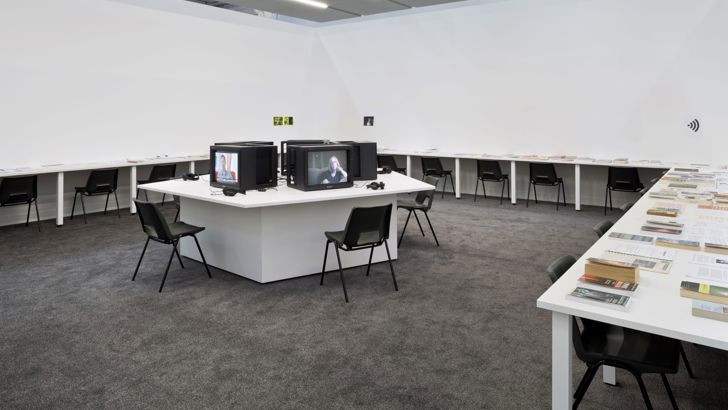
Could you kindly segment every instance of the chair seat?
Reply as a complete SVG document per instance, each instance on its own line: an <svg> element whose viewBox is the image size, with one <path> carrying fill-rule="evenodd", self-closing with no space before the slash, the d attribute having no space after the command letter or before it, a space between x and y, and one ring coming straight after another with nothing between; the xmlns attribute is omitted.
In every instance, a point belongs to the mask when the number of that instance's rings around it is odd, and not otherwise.
<svg viewBox="0 0 728 410"><path fill-rule="evenodd" d="M344 239L345 231L326 231L325 234L326 238L331 241L338 243L343 243Z"/></svg>
<svg viewBox="0 0 728 410"><path fill-rule="evenodd" d="M424 204L418 203L412 200L397 200L397 206L398 210L400 208L408 210L427 210L427 206Z"/></svg>
<svg viewBox="0 0 728 410"><path fill-rule="evenodd" d="M555 183L543 182L538 181L534 180L530 181L535 185L539 185L554 186L560 183L563 183L563 178L559 177L558 176Z"/></svg>
<svg viewBox="0 0 728 410"><path fill-rule="evenodd" d="M2 202L0 206L10 206L14 205L27 204L34 199L27 193L13 193L15 194L10 194L6 201Z"/></svg>
<svg viewBox="0 0 728 410"><path fill-rule="evenodd" d="M206 228L192 225L182 222L174 222L169 225L169 230L173 237L177 238L185 236L194 235L204 230Z"/></svg>
<svg viewBox="0 0 728 410"><path fill-rule="evenodd" d="M81 187L75 187L75 191L78 193L82 193L88 195L92 195L107 194L115 192L113 191L115 190L109 188L96 190L97 191L88 191L85 186Z"/></svg>
<svg viewBox="0 0 728 410"><path fill-rule="evenodd" d="M586 353L585 361L594 363L600 360L607 360L627 364L642 373L674 373L678 372L679 348L679 341L673 339L612 325L604 325L608 326L595 333L586 331L582 336Z"/></svg>
<svg viewBox="0 0 728 410"><path fill-rule="evenodd" d="M429 170L425 172L426 177L427 176L435 176L442 177L446 175L451 175L452 171L450 170L434 171L436 170Z"/></svg>
<svg viewBox="0 0 728 410"><path fill-rule="evenodd" d="M644 189L644 187L641 183L639 186L635 187L625 187L613 186L609 186L609 189L613 191L626 192L639 192Z"/></svg>
<svg viewBox="0 0 728 410"><path fill-rule="evenodd" d="M479 176L479 180L500 182L506 179L508 179L508 174L501 174L501 178L496 178L490 175L486 174L483 174Z"/></svg>
<svg viewBox="0 0 728 410"><path fill-rule="evenodd" d="M362 232L358 238L357 245L346 249L353 250L359 249L360 246L369 246L380 243L379 233L376 231L371 231L367 232ZM326 231L325 235L327 239L334 242L338 244L343 244L345 239L345 231Z"/></svg>

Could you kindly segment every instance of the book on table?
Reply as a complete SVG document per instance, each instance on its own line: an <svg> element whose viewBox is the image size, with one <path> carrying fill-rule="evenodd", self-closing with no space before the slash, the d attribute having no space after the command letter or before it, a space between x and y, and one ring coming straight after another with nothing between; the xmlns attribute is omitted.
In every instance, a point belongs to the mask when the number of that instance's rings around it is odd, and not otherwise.
<svg viewBox="0 0 728 410"><path fill-rule="evenodd" d="M728 322L728 305L716 303L700 300L692 300L692 315L698 317Z"/></svg>
<svg viewBox="0 0 728 410"><path fill-rule="evenodd" d="M700 250L700 243L696 241L684 240L668 238L658 237L655 241L655 245L687 250L693 250L695 251Z"/></svg>
<svg viewBox="0 0 728 410"><path fill-rule="evenodd" d="M610 232L609 237L611 238L638 242L651 243L654 241L654 237L648 236L631 234L616 232Z"/></svg>
<svg viewBox="0 0 728 410"><path fill-rule="evenodd" d="M669 186L667 187L672 188L691 189L695 189L697 188L697 184L692 183L674 182L667 185Z"/></svg>
<svg viewBox="0 0 728 410"><path fill-rule="evenodd" d="M577 287L570 293L566 295L567 299L573 300L582 303L618 310L625 311L629 309L631 297L629 296L582 287Z"/></svg>
<svg viewBox="0 0 728 410"><path fill-rule="evenodd" d="M728 244L721 244L715 243L705 242L704 246L704 250L707 252L717 253L724 254L728 254Z"/></svg>
<svg viewBox="0 0 728 410"><path fill-rule="evenodd" d="M599 258L588 258L584 266L584 274L634 283L639 283L639 265L622 261Z"/></svg>
<svg viewBox="0 0 728 410"><path fill-rule="evenodd" d="M641 229L642 231L651 232L662 233L666 234L679 235L682 233L682 229L677 228L673 228L665 226L656 226L648 224L642 226Z"/></svg>
<svg viewBox="0 0 728 410"><path fill-rule="evenodd" d="M701 300L714 303L723 304L728 304L728 288L705 283L694 282L690 281L681 281L680 296L693 299Z"/></svg>
<svg viewBox="0 0 728 410"><path fill-rule="evenodd" d="M647 210L648 215L656 216L673 217L677 217L680 213L680 209L676 208L658 207L653 207Z"/></svg>
<svg viewBox="0 0 728 410"><path fill-rule="evenodd" d="M580 287L622 294L630 296L635 292L639 285L638 283L617 280L591 275L585 274L578 278Z"/></svg>

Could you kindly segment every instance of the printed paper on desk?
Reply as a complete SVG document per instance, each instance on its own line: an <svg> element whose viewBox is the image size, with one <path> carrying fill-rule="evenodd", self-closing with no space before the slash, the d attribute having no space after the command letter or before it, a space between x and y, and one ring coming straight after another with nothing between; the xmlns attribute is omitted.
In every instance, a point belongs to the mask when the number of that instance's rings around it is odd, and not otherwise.
<svg viewBox="0 0 728 410"><path fill-rule="evenodd" d="M614 244L610 246L608 250L612 252L657 259L668 261L674 261L677 254L677 250L668 248L625 242L614 242Z"/></svg>
<svg viewBox="0 0 728 410"><path fill-rule="evenodd" d="M694 264L689 264L690 267L686 276L697 280L703 283L714 284L725 287L728 282L728 270L704 265Z"/></svg>

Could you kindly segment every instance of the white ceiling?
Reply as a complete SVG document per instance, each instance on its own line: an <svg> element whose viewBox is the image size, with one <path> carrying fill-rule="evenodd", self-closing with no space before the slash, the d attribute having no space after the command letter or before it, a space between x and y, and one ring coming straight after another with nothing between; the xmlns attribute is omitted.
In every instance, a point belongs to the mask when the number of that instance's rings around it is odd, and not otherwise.
<svg viewBox="0 0 728 410"><path fill-rule="evenodd" d="M229 9L246 12L257 10L268 12L298 19L321 23L354 18L369 15L447 3L451 3L464 0L319 0L329 5L328 9L322 9L295 2L290 0L189 0L196 2Z"/></svg>

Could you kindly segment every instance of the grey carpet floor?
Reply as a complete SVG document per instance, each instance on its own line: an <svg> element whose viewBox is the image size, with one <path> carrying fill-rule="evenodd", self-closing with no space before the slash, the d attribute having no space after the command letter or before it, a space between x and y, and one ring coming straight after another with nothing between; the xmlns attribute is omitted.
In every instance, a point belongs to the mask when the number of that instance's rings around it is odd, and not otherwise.
<svg viewBox="0 0 728 410"><path fill-rule="evenodd" d="M57 230L50 221L43 223L43 232L21 226L0 228L0 405L4 408L439 408L533 409L550 407L550 314L536 308L536 298L550 285L543 268L561 254L580 255L597 239L590 227L604 217L597 208L555 210L554 203L543 203L527 208L464 196L461 201L447 195L443 201L438 196L430 216L442 246L436 247L430 233L423 237L411 223L395 266L401 291L394 292L387 264L377 264L368 279L361 267L346 271L351 303L345 305L337 274L328 274L323 288L315 276L261 285L215 269L210 280L201 265L188 259L184 270L174 261L164 293L156 293L170 248L152 243L136 282L129 281L145 239L136 216L91 215L87 226L78 218ZM687 344L686 349L698 378L691 381L684 370L669 378L681 408L725 408L728 401L728 353ZM595 379L582 405L584 409L643 408L637 384L629 374L618 371L619 386L610 387ZM659 376L645 376L655 408L670 408ZM585 368L575 359L575 384ZM399 213L401 230L405 213Z"/></svg>

